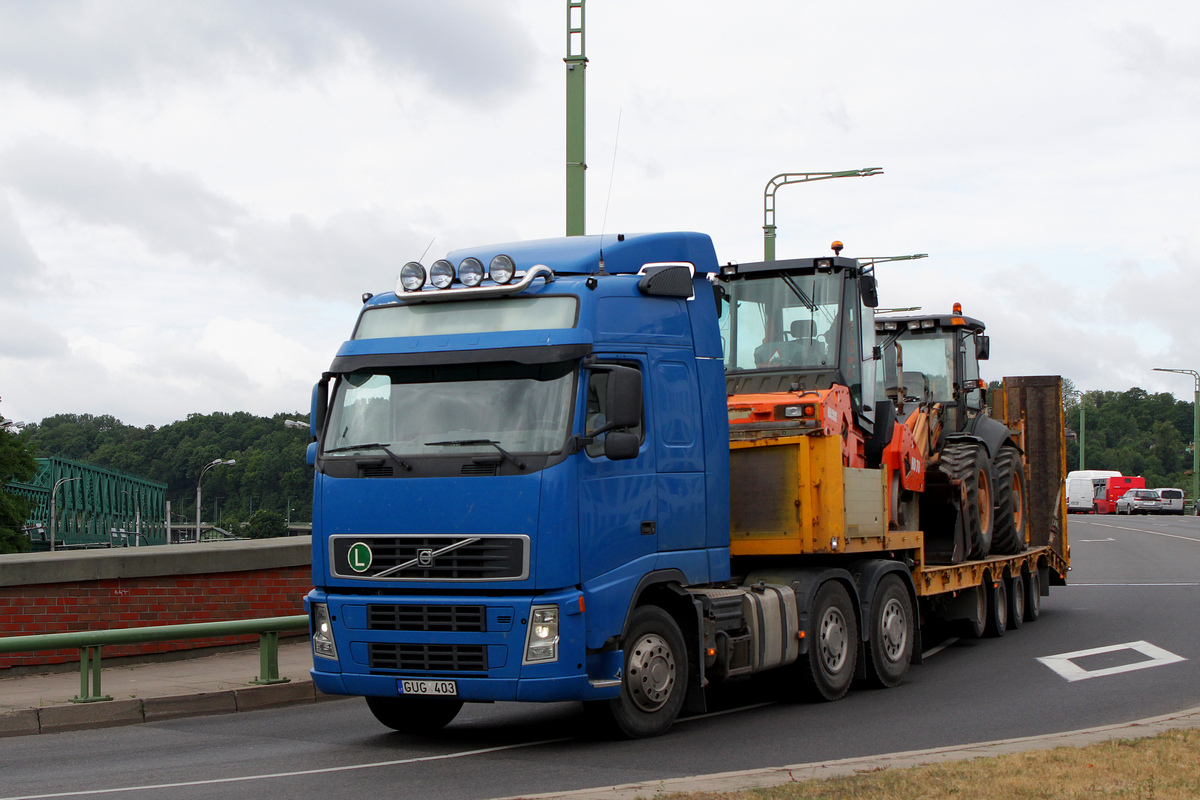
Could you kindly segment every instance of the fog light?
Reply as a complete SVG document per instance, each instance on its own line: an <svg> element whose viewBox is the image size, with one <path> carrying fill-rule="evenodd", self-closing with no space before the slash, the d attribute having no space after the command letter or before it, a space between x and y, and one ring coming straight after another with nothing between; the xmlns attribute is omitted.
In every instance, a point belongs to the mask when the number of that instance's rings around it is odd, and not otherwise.
<svg viewBox="0 0 1200 800"><path fill-rule="evenodd" d="M450 287L454 281L455 273L454 267L448 260L440 259L431 265L429 274L431 283L438 289L445 289Z"/></svg>
<svg viewBox="0 0 1200 800"><path fill-rule="evenodd" d="M477 259L472 257L468 257L459 264L458 272L458 276L463 285L469 287L475 287L480 285L484 277L484 269L482 263Z"/></svg>
<svg viewBox="0 0 1200 800"><path fill-rule="evenodd" d="M399 282L403 290L407 292L418 291L424 286L426 278L426 272L424 266L417 262L408 262L402 268L400 272Z"/></svg>
<svg viewBox="0 0 1200 800"><path fill-rule="evenodd" d="M523 663L540 663L557 661L557 646L559 639L558 608L555 604L546 606L532 606L531 611L525 653Z"/></svg>
<svg viewBox="0 0 1200 800"><path fill-rule="evenodd" d="M509 283L513 278L515 274L515 264L512 258L506 255L501 254L494 257L489 264L489 274L492 280L496 283L502 285Z"/></svg>

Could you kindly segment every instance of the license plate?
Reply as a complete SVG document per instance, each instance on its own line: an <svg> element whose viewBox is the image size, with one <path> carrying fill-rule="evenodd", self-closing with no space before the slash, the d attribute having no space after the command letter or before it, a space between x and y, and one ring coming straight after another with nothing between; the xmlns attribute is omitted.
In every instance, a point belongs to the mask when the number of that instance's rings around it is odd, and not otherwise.
<svg viewBox="0 0 1200 800"><path fill-rule="evenodd" d="M414 695L458 696L456 682L452 680L399 680L400 694Z"/></svg>

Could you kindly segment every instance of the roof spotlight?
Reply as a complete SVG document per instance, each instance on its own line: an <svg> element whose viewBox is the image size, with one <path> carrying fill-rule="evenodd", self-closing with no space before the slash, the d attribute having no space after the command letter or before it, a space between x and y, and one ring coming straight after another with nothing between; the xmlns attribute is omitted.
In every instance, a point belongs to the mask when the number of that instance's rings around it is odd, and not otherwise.
<svg viewBox="0 0 1200 800"><path fill-rule="evenodd" d="M515 264L512 258L506 255L501 254L496 256L490 261L489 270L489 274L492 280L496 283L502 285L509 283L513 278L515 274Z"/></svg>
<svg viewBox="0 0 1200 800"><path fill-rule="evenodd" d="M454 281L455 271L452 263L444 259L439 259L432 264L429 271L430 281L436 289L445 289L450 287Z"/></svg>
<svg viewBox="0 0 1200 800"><path fill-rule="evenodd" d="M424 286L426 279L426 269L418 262L408 262L402 268L400 272L399 282L402 289L407 292L414 291L418 291Z"/></svg>
<svg viewBox="0 0 1200 800"><path fill-rule="evenodd" d="M473 257L468 257L459 263L458 272L459 279L465 287L474 287L480 285L484 277L484 268L481 261Z"/></svg>

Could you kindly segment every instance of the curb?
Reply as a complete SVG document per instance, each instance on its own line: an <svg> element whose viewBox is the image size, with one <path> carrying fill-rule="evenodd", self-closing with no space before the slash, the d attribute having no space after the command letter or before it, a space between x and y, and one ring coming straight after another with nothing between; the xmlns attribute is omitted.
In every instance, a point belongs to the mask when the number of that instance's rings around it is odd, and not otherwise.
<svg viewBox="0 0 1200 800"><path fill-rule="evenodd" d="M194 694L47 706L0 713L0 738L116 726L194 716L241 712L274 707L308 704L345 698L321 694L316 690L311 680L300 680L292 682Z"/></svg>
<svg viewBox="0 0 1200 800"><path fill-rule="evenodd" d="M727 792L768 787L808 780L820 780L866 772L905 768L929 764L1068 746L1079 747L1120 738L1144 738L1174 729L1200 727L1200 706L1168 714L1130 722L1106 725L1066 732L845 759L797 764L771 768L728 772L569 791L519 795L495 800L626 800L684 792Z"/></svg>

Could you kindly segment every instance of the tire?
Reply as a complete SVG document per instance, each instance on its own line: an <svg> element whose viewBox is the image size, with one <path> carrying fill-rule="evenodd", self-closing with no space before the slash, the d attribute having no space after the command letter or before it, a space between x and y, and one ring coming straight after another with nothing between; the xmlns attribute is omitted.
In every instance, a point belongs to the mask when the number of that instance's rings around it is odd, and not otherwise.
<svg viewBox="0 0 1200 800"><path fill-rule="evenodd" d="M994 531L991 552L1004 555L1013 555L1025 550L1025 522L1027 514L1027 503L1024 470L1019 451L1012 447L1002 447L995 461L996 477L996 498Z"/></svg>
<svg viewBox="0 0 1200 800"><path fill-rule="evenodd" d="M961 480L966 490L966 522L967 560L984 559L992 549L994 514L992 495L991 467L982 446L971 442L952 442L944 447L941 454L941 469L953 480Z"/></svg>
<svg viewBox="0 0 1200 800"><path fill-rule="evenodd" d="M1006 578L1002 581L1006 584L1006 592L1008 601L1007 620L1007 627L1013 631L1021 628L1025 620L1025 612L1026 596L1024 582L1021 575L1010 578Z"/></svg>
<svg viewBox="0 0 1200 800"><path fill-rule="evenodd" d="M991 638L1003 637L1007 629L1008 613L1007 583L1002 579L993 579L991 587L985 587L988 608L985 635Z"/></svg>
<svg viewBox="0 0 1200 800"><path fill-rule="evenodd" d="M425 734L442 729L454 719L463 706L463 701L452 698L418 697L379 697L369 696L365 698L369 709L380 723L398 732L410 734Z"/></svg>
<svg viewBox="0 0 1200 800"><path fill-rule="evenodd" d="M872 601L870 625L870 660L867 664L868 679L874 684L883 688L894 688L902 683L911 662L915 636L915 622L912 603L907 589L901 579L894 575L886 575L878 584Z"/></svg>
<svg viewBox="0 0 1200 800"><path fill-rule="evenodd" d="M962 635L966 638L981 638L987 631L989 602L987 592L984 586L981 584L968 591L974 591L976 598L975 618L962 620Z"/></svg>
<svg viewBox="0 0 1200 800"><path fill-rule="evenodd" d="M810 614L810 627L806 634L809 649L797 662L803 694L810 699L821 701L836 701L848 692L855 673L859 639L857 621L853 603L845 587L837 581L831 580L821 585L814 599Z"/></svg>
<svg viewBox="0 0 1200 800"><path fill-rule="evenodd" d="M1040 617L1040 572L1035 568L1024 576L1024 588L1026 593L1025 614L1025 620L1029 622L1035 622Z"/></svg>
<svg viewBox="0 0 1200 800"><path fill-rule="evenodd" d="M688 683L689 668L684 638L676 621L664 610L656 606L641 606L634 610L624 642L625 659L620 696L613 700L587 704L589 713L612 732L629 739L646 738L661 735L671 727L683 706Z"/></svg>

